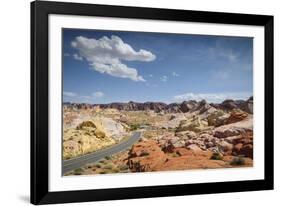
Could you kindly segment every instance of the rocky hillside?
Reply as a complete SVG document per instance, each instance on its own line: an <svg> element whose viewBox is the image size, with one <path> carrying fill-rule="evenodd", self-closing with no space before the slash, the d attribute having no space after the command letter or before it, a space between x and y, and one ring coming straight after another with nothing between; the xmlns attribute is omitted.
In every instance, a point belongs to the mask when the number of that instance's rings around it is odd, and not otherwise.
<svg viewBox="0 0 281 206"><path fill-rule="evenodd" d="M178 113L180 112L185 113L195 111L200 111L201 114L206 110L211 108L220 109L226 111L230 111L234 109L239 109L248 113L253 113L253 97L250 97L247 101L241 100L226 100L219 104L208 103L204 100L198 102L194 100L184 101L180 103L174 103L168 104L160 102L148 102L140 103L131 101L127 103L121 103L99 104L87 104L81 103L83 104L71 103L64 103L64 107L69 107L75 109L94 109L92 108L110 109L108 108L127 111L141 111L152 110L158 113L162 112L167 113Z"/></svg>
<svg viewBox="0 0 281 206"><path fill-rule="evenodd" d="M64 129L63 140L63 158L66 159L75 157L81 155L96 151L103 148L110 146L119 142L126 134L126 129L124 125L109 118L103 117L104 118L98 117L100 118L93 118L87 121L83 121L74 128L68 128Z"/></svg>
<svg viewBox="0 0 281 206"><path fill-rule="evenodd" d="M182 120L179 126L176 128L175 133L168 133L160 135L155 138L145 139L132 147L128 154L127 163L132 172L138 172L156 171L171 170L197 169L218 168L243 167L249 167L253 165L253 124L252 115L240 110L234 110L227 115L222 112L212 117L212 121L208 122L208 119L202 119L199 115L194 118ZM218 124L216 119L220 119Z"/></svg>

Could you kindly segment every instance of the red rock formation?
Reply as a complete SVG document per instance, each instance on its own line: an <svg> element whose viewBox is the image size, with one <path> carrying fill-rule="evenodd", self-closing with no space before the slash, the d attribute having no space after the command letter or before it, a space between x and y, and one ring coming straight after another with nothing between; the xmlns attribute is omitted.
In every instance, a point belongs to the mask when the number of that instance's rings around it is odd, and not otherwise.
<svg viewBox="0 0 281 206"><path fill-rule="evenodd" d="M231 111L229 118L225 120L225 124L229 124L241 121L245 119L248 115L246 112L240 111L233 111L232 113Z"/></svg>
<svg viewBox="0 0 281 206"><path fill-rule="evenodd" d="M152 140L148 140L146 141L140 142L134 145L130 151L129 154L127 163L132 172L167 171L176 170L197 169L218 168L222 168L235 167L229 163L233 160L233 156L226 156L221 160L216 160L210 159L213 153L210 151L204 151L195 145L196 148L192 146L191 148L176 147L172 149L172 151L167 153L163 152L157 142ZM252 160L249 158L247 158L246 164L242 166L252 166ZM241 152L247 153L242 149Z"/></svg>
<svg viewBox="0 0 281 206"><path fill-rule="evenodd" d="M139 172L152 171L157 165L162 164L166 161L167 158L165 154L161 149L156 142L157 141L149 140L148 141L138 142L140 143L134 145L129 152L129 156L128 163L130 169L134 172Z"/></svg>
<svg viewBox="0 0 281 206"><path fill-rule="evenodd" d="M241 138L238 139L233 142L234 146L232 154L235 155L240 155L254 159L253 158L253 131L248 131L240 135Z"/></svg>

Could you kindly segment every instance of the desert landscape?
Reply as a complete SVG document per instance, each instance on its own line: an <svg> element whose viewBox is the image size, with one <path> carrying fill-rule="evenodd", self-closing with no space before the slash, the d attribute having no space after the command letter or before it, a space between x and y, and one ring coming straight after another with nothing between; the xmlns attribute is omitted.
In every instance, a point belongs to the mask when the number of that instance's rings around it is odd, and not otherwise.
<svg viewBox="0 0 281 206"><path fill-rule="evenodd" d="M62 134L62 175L66 176L168 171L253 167L253 38L249 37L190 34L84 29L63 28L63 61L62 116L63 123Z"/></svg>
<svg viewBox="0 0 281 206"><path fill-rule="evenodd" d="M84 175L139 172L167 171L197 169L231 168L236 167L253 167L253 96L246 100L234 100L228 99L220 103L209 103L204 100L199 101L191 100L178 103L147 102L143 103L134 102L102 104L71 103L65 102L63 108L63 175Z"/></svg>

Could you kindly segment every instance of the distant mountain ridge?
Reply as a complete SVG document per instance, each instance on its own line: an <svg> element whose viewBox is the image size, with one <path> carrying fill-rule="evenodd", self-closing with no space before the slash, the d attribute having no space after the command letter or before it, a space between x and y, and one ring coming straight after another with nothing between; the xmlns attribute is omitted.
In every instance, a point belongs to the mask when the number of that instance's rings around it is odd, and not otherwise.
<svg viewBox="0 0 281 206"><path fill-rule="evenodd" d="M169 113L183 112L183 113L195 111L203 111L208 109L212 107L218 109L229 111L235 109L240 109L248 113L253 113L253 97L251 97L247 100L234 100L228 99L220 103L207 103L205 100L197 101L194 100L184 101L180 103L172 103L168 104L161 102L146 102L142 103L136 102L131 101L127 103L123 103L117 102L106 104L97 104L77 103L73 103L67 102L63 103L64 106L73 108L82 109L89 109L97 107L97 106L103 109L107 109L108 108L120 110L131 111L139 111L152 110L158 113L162 112Z"/></svg>

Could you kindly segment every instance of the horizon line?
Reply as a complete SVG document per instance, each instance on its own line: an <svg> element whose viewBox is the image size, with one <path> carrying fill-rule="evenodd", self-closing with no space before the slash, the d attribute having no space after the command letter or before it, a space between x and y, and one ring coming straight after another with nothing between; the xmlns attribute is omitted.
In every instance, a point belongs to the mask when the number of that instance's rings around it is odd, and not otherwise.
<svg viewBox="0 0 281 206"><path fill-rule="evenodd" d="M184 102L195 101L195 102L199 102L206 101L207 103L214 104L219 104L224 102L228 100L237 101L246 101L253 97L253 95L251 95L247 98L243 98L245 99L239 98L235 99L227 98L224 100L220 102L209 102L205 99L198 100L192 99L180 101L176 101L168 103L163 101L148 101L142 102L130 100L131 101L115 101L104 103L99 103L81 102L63 101L62 100L62 104L67 104L65 103L74 104L80 104L97 105L103 105L117 103L117 104L136 103L140 104L149 103L163 103L168 105L171 104L180 104Z"/></svg>

